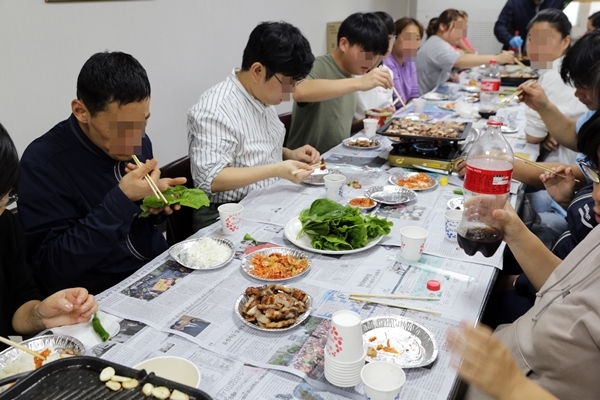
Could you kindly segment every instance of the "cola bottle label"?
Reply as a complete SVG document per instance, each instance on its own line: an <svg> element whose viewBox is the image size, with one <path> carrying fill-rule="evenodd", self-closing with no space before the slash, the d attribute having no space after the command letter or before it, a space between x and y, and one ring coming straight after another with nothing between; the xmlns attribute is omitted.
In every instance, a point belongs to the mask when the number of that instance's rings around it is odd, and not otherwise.
<svg viewBox="0 0 600 400"><path fill-rule="evenodd" d="M486 79L482 79L481 84L481 91L484 92L498 92L500 89L501 80L493 79L488 80Z"/></svg>
<svg viewBox="0 0 600 400"><path fill-rule="evenodd" d="M474 167L471 165L467 164L465 174L464 187L465 189L476 193L492 195L499 195L509 193L513 169L503 170L486 170Z"/></svg>

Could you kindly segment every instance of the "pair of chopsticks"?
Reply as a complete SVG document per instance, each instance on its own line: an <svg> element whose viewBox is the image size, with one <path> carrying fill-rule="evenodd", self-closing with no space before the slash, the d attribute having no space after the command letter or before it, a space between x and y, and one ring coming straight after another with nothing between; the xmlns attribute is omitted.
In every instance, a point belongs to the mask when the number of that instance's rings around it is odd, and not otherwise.
<svg viewBox="0 0 600 400"><path fill-rule="evenodd" d="M504 99L498 104L495 107L488 111L490 113L496 112L500 108L509 104L512 99L519 96L519 95L523 93L523 90L518 90L508 97ZM524 85L528 86L536 82L532 79L525 82Z"/></svg>
<svg viewBox="0 0 600 400"><path fill-rule="evenodd" d="M392 86L392 88L396 96L396 100L393 101L391 105L391 106L395 106L398 101L400 101L404 109L408 108L402 97L394 86ZM383 66L384 65L379 65L378 68L382 68Z"/></svg>
<svg viewBox="0 0 600 400"><path fill-rule="evenodd" d="M35 357L45 361L47 359L39 353L35 351L34 351L27 347L4 337L0 336L0 342L19 349L26 352L27 353L32 355Z"/></svg>
<svg viewBox="0 0 600 400"><path fill-rule="evenodd" d="M359 302L366 302L371 303L410 310L434 314L441 315L442 313L438 311L417 307L402 305L390 302L381 301L372 299L375 297L378 298L403 299L422 300L435 301L440 299L436 298L421 296L391 295L383 294L382 295L363 293L350 294L349 299Z"/></svg>
<svg viewBox="0 0 600 400"><path fill-rule="evenodd" d="M326 165L324 159L320 159L322 160L318 163L314 164L309 167L312 167L313 169L317 169L319 168L323 170L326 169ZM295 175L303 171L307 171L304 169L297 169L292 171L292 174Z"/></svg>
<svg viewBox="0 0 600 400"><path fill-rule="evenodd" d="M149 175L145 175L144 179L145 178L156 197L162 200L165 204L169 204L167 200L162 193L156 184L151 178ZM132 157L139 169L140 168L144 165L140 162L140 161L136 155L132 155Z"/></svg>
<svg viewBox="0 0 600 400"><path fill-rule="evenodd" d="M526 70L527 69L529 69L529 67L528 67L517 58L515 58L515 63L519 65L522 68ZM520 49L519 47L519 51L520 53Z"/></svg>
<svg viewBox="0 0 600 400"><path fill-rule="evenodd" d="M529 165L533 166L545 171L550 172L554 174L563 178L567 178L567 175L558 173L553 170L552 169L545 166L536 162L530 161L529 159L519 156L515 154L514 157L524 162ZM576 183L577 183L581 182L579 180L573 177L573 178Z"/></svg>

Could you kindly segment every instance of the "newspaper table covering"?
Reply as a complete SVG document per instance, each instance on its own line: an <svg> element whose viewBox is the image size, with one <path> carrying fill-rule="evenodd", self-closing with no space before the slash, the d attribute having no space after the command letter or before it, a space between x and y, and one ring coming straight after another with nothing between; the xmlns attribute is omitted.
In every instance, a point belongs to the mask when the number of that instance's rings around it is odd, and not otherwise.
<svg viewBox="0 0 600 400"><path fill-rule="evenodd" d="M455 243L443 239L443 213L455 187L438 187L430 192L420 193L417 201L403 208L376 207L372 213L390 218L394 223L393 232L378 245L361 253L329 256L309 253L313 265L308 273L285 283L313 296L313 308L310 317L296 328L283 332L263 332L247 327L234 313L234 303L248 286L259 286L263 284L244 273L240 261L243 255L258 249L273 246L294 247L282 234L285 223L325 193L323 188L280 182L273 186L252 192L242 203L245 208L241 230L228 238L234 243L236 255L232 262L221 270L192 271L178 264L165 252L126 280L97 296L103 310L122 318L129 331L91 349L94 354L130 366L150 357L167 354L182 356L193 361L202 372L201 388L217 399L279 398L284 399L313 398L317 399L364 398L362 385L345 389L333 386L325 380L323 367L324 349L331 316L337 310L350 309L359 313L363 319L386 315L406 316L426 326L434 335L440 347L438 358L430 367L407 370L407 381L401 392L400 399L446 399L456 386L456 373L450 365L451 355L444 346L448 329L457 328L461 320L476 321L479 317L497 267L501 266L500 250L493 258L467 257ZM374 162L358 165L327 165L337 169L351 180L364 184L360 189L346 187L342 203L363 193L365 187L384 183L394 171ZM399 228L407 225L419 225L429 230L425 254L419 262L405 262L399 253ZM438 297L439 301L402 300L400 304L438 311L439 315L348 300L351 293L399 294ZM197 233L193 237L222 235L218 222ZM425 288L429 279L441 281L441 290L432 293ZM257 240L258 244L243 239L246 232Z"/></svg>

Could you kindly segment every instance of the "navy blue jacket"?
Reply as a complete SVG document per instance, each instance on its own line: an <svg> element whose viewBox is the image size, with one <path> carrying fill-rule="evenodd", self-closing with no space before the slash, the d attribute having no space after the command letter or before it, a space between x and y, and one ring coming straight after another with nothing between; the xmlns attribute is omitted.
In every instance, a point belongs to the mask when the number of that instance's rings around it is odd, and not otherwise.
<svg viewBox="0 0 600 400"><path fill-rule="evenodd" d="M524 41L523 49L526 47L528 30L527 26L531 20L536 14L536 5L534 0L508 0L501 12L494 27L494 33L499 42L503 43L503 49L506 50L509 48L509 42L514 36L515 31L519 30L519 35ZM553 8L562 9L563 4L563 0L544 0L539 7L540 11L544 9Z"/></svg>
<svg viewBox="0 0 600 400"><path fill-rule="evenodd" d="M138 218L139 205L129 200L117 185L124 174L126 163L114 160L92 143L79 126L75 117L71 115L69 119L61 122L28 146L21 160L18 209L20 218L28 243L28 258L37 281L49 294L68 287L81 286L95 294L112 286L127 277L150 260L168 248L162 234L156 226L157 218ZM146 134L142 143L142 161L152 157L152 145Z"/></svg>

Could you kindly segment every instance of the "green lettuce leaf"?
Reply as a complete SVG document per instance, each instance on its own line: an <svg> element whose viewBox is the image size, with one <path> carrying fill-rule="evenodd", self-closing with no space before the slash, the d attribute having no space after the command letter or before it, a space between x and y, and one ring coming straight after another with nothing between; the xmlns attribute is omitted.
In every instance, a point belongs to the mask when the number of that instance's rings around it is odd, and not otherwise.
<svg viewBox="0 0 600 400"><path fill-rule="evenodd" d="M196 209L205 206L209 206L210 202L205 192L200 189L191 189L179 184L178 186L171 187L162 192L163 195L168 202L169 206L178 204L182 206L190 207ZM164 201L155 195L151 195L144 198L140 207L143 210L139 217L147 217L151 215L148 209L155 208L160 208L165 206Z"/></svg>

